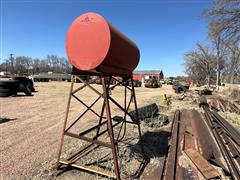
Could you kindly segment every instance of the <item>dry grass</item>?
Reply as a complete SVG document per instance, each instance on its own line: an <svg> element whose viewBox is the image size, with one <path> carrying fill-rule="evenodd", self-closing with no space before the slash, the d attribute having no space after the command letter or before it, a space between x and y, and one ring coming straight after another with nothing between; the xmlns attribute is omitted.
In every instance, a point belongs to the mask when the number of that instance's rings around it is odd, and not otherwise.
<svg viewBox="0 0 240 180"><path fill-rule="evenodd" d="M240 100L240 87L221 87L221 90L222 94L228 98L230 98L234 100Z"/></svg>
<svg viewBox="0 0 240 180"><path fill-rule="evenodd" d="M61 133L70 84L66 82L49 82L47 83L35 83L35 87L38 92L34 93L34 96L28 97L21 94L16 97L1 98L0 108L1 118L10 119L15 119L0 124L1 132L1 144L0 148L1 160L0 169L1 179L25 179L34 176L43 170L45 172L49 171L49 169L43 168L56 161L57 152L59 145L59 138ZM136 88L136 94L139 107L147 104L150 102L155 102L160 106L162 102L162 95L165 93L169 95L174 94L171 86L166 86L156 89ZM96 124L96 118L92 113L88 113L83 121L81 121L81 124L77 125L75 130L81 130ZM86 108L78 106L80 105L73 99L70 111L70 119L75 119L80 112ZM81 99L89 104L94 101L96 97L88 88L82 91ZM118 87L113 92L113 96L119 101L123 103L123 87ZM112 105L113 112L112 115L122 115L118 109ZM101 103L95 105L96 110L100 111ZM100 90L101 90L101 86L97 85L93 86ZM72 144L68 140L66 144ZM72 147L71 145L67 147Z"/></svg>
<svg viewBox="0 0 240 180"><path fill-rule="evenodd" d="M56 158L59 146L59 141L70 87L70 83L64 82L50 82L46 83L35 83L37 92L31 98L20 94L18 97L1 98L0 109L1 117L5 121L0 121L1 137L0 156L0 179L8 180L13 179L71 179L104 179L98 175L85 173L77 170L69 170L56 177L53 173L52 169L56 162ZM163 161L163 157L168 140L170 125L162 126L161 121L167 116L171 117L176 109L198 109L198 105L196 102L197 94L187 93L183 100L177 100L179 99L170 86L165 85L161 88L154 89L141 87L136 89L137 102L139 107L153 103L159 105L160 115L154 118L143 121L141 125L143 138L148 162L143 173L144 178L148 180L148 174L159 169L158 164ZM138 132L136 127L128 125L125 137L119 144L120 169L123 176L127 176L132 178L137 177L136 173L139 168L140 162L138 138ZM79 160L83 163L90 163L112 169L111 152L103 148L98 148ZM66 138L63 153L63 157L68 157L79 149L83 142L72 138ZM97 120L93 113L87 113L85 117L72 131L79 132L96 124ZM72 100L69 117L71 122L86 108L80 105L76 100ZM97 98L92 91L88 89L84 89L78 96L89 105ZM118 87L112 92L112 96L119 102L123 104L123 87ZM171 98L171 103L169 107L163 106L162 97L164 93ZM112 116L122 116L123 114L117 107L111 104ZM94 107L97 112L101 111L102 102L98 102ZM93 85L96 89L101 90L101 85ZM107 142L108 137L107 134L101 138Z"/></svg>

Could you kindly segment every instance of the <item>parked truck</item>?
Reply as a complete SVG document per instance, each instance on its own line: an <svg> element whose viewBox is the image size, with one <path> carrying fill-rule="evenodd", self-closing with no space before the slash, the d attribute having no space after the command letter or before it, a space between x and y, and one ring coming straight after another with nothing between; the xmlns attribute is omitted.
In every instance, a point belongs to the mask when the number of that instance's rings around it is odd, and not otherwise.
<svg viewBox="0 0 240 180"><path fill-rule="evenodd" d="M145 83L145 87L150 88L158 88L162 86L161 84L157 79L153 78L151 79L149 79L145 80L144 85Z"/></svg>

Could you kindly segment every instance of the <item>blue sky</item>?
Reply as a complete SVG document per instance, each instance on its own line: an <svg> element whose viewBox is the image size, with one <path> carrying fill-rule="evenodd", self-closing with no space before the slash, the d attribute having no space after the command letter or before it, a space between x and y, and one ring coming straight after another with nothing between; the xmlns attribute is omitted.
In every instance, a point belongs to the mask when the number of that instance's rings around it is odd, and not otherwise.
<svg viewBox="0 0 240 180"><path fill-rule="evenodd" d="M162 69L166 76L171 76L184 75L184 69L183 65L185 52L194 49L196 42L200 42L207 43L207 21L200 16L202 11L212 6L211 0L160 0L156 1L150 0L133 0L111 1L97 0L93 1L69 0L1 0L1 62L5 59L12 53L16 56L29 56L35 58L44 58L49 54L54 54L60 56L66 57L65 48L65 38L67 29L75 18L80 15L87 12L95 12L99 13L103 16L112 24L125 34L137 44L141 53L141 58L140 63L137 68L139 70Z"/></svg>

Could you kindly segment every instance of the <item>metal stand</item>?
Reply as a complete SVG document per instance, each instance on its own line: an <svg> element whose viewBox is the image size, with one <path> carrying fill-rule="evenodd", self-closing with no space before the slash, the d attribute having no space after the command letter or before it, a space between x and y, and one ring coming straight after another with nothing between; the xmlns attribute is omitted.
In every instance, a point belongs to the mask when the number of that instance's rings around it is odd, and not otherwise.
<svg viewBox="0 0 240 180"><path fill-rule="evenodd" d="M134 124L138 126L138 130L139 134L140 144L143 156L144 152L141 140L140 122L138 118L138 115L136 99L134 88L134 86L129 86L115 78L113 75L106 75L101 73L91 74L89 75L94 75L96 78L89 81L85 81L80 77L76 75L72 75L71 80L71 84L69 96L67 106L65 118L62 132L60 146L57 161L57 165L58 169L63 164L77 168L94 173L114 178L120 180L120 174L118 162L117 151L118 143L123 124L126 130L126 123ZM74 161L75 155L65 160L61 160L61 155L64 142L64 136L68 136L89 142L90 144L82 148L78 153L78 154L83 152L90 147L95 144L107 147L111 149L113 158L114 166L114 173L94 166L89 166L77 164ZM84 131L79 134L75 134L68 131L89 111L93 112L99 119L98 125ZM81 115L67 127L68 116L72 96L79 102L87 108ZM98 95L98 98L89 106L85 103L78 97L77 97L76 93L86 87L88 87ZM122 85L125 87L124 108L115 100L110 96L111 91L118 85ZM111 115L110 102L114 104L124 112L124 116L122 120L117 122L118 123L113 124ZM103 103L100 116L96 111L91 108L103 97ZM103 93L100 92L90 84L97 80L101 80L102 87ZM98 140L98 137L104 134L106 132L108 132L110 139L110 143L105 142ZM134 116L128 112L130 105L133 101L135 109L136 114ZM114 137L114 133L113 128L121 123L121 126L116 139ZM82 86L74 90L73 88L76 81L77 80L83 83ZM90 132L94 131L96 129L96 135L92 138L86 137L85 135ZM101 132L100 133L100 127L107 123L107 129ZM130 90L131 94L129 102L127 104L127 90ZM116 80L117 84L110 86L111 80ZM132 75L128 77L133 85ZM127 121L126 116L130 117L132 121ZM126 135L125 134L125 129L124 132L122 136ZM103 115L105 111L106 116ZM107 119L104 122L103 119Z"/></svg>

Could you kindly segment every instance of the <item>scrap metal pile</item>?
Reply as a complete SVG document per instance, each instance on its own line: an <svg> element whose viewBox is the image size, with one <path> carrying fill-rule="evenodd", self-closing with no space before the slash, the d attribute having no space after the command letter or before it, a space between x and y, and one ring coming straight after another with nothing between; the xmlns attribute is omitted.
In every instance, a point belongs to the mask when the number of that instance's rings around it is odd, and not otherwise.
<svg viewBox="0 0 240 180"><path fill-rule="evenodd" d="M218 111L224 112L228 111L233 113L240 114L240 101L236 101L232 102L218 98L211 98L210 101L210 106Z"/></svg>
<svg viewBox="0 0 240 180"><path fill-rule="evenodd" d="M172 134L168 154L162 175L162 179L236 179L240 179L240 133L233 128L230 124L215 111L210 110L209 106L205 98L200 98L200 105L205 113L201 113L196 110L188 110L176 111L174 117L172 127Z"/></svg>

